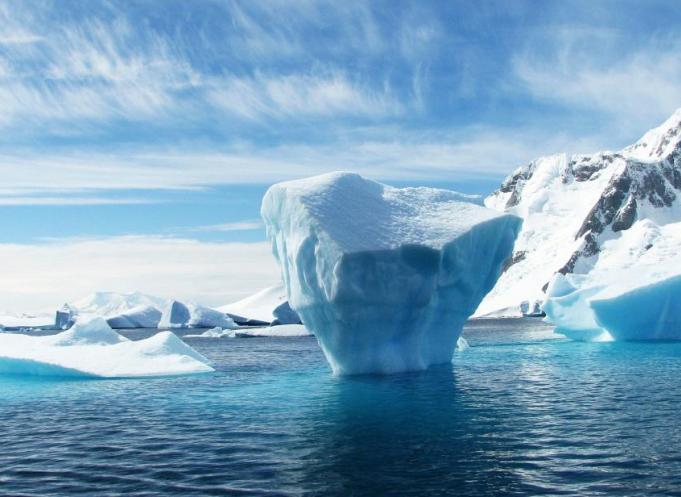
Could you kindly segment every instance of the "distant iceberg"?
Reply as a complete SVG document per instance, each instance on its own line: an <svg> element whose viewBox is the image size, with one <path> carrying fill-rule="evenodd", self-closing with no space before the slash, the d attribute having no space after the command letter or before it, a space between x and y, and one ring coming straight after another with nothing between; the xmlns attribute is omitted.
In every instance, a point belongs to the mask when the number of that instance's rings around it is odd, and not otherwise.
<svg viewBox="0 0 681 497"><path fill-rule="evenodd" d="M280 284L269 287L239 301L219 307L218 310L227 313L239 324L250 325L257 325L272 324L276 325L287 324L300 324L301 322L297 313L292 310L287 300L286 290L283 284Z"/></svg>
<svg viewBox="0 0 681 497"><path fill-rule="evenodd" d="M120 314L112 316L108 316L106 320L111 327L116 329L135 328L156 328L161 320L162 314L156 307L145 305L141 305L133 308Z"/></svg>
<svg viewBox="0 0 681 497"><path fill-rule="evenodd" d="M78 321L68 330L52 336L33 336L9 333L0 334L0 374L54 376L71 376L117 378L180 375L210 372L214 370L206 358L187 345L171 332L160 332L149 338L138 341L131 341L115 332L102 317L87 321Z"/></svg>
<svg viewBox="0 0 681 497"><path fill-rule="evenodd" d="M278 184L270 188L263 199L262 214L274 252L280 264L291 307L298 313L306 327L315 334L335 374L386 373L424 369L431 365L450 362L463 325L498 278L504 263L510 256L522 221L517 216L500 213L475 204L480 200L449 191L427 188L393 188L350 173L334 173L306 179Z"/></svg>
<svg viewBox="0 0 681 497"><path fill-rule="evenodd" d="M200 334L185 335L185 338L240 338L263 337L303 337L312 336L312 333L302 325L290 324L292 325L284 325L261 327L257 327L237 329L224 329L217 327L206 331Z"/></svg>
<svg viewBox="0 0 681 497"><path fill-rule="evenodd" d="M161 310L165 305L166 301L161 298L137 292L126 293L108 292L97 292L71 303L67 303L60 309L56 311L54 328L59 329L68 329L78 318L87 320L97 317L104 317L112 328L118 329L127 328L156 328L161 317Z"/></svg>
<svg viewBox="0 0 681 497"><path fill-rule="evenodd" d="M312 336L312 334L304 325L292 324L280 325L276 326L242 329L233 331L234 336L238 338L261 337L269 337L273 338L282 337L305 337Z"/></svg>
<svg viewBox="0 0 681 497"><path fill-rule="evenodd" d="M623 271L609 271L591 274L587 276L557 274L549 287L547 299L544 305L547 321L556 325L556 332L576 340L589 341L616 340L681 340L681 274L667 274L672 266L647 267L643 266Z"/></svg>
<svg viewBox="0 0 681 497"><path fill-rule="evenodd" d="M206 307L194 304L187 304L177 301L170 301L165 307L158 325L159 328L209 328L220 327L224 329L235 328L237 326L233 319L226 314L220 311Z"/></svg>

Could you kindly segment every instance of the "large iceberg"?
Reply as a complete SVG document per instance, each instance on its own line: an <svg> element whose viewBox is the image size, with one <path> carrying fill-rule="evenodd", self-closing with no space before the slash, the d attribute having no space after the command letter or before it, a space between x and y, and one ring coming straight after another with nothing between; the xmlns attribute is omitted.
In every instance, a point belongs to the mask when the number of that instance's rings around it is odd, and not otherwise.
<svg viewBox="0 0 681 497"><path fill-rule="evenodd" d="M263 198L262 213L275 255L279 262L291 307L298 313L306 327L315 334L335 374L387 373L424 369L431 365L450 361L464 323L496 281L504 263L510 257L521 222L518 217L493 211L475 204L476 199L450 191L427 188L398 189L365 179L356 174L339 172L273 185Z"/></svg>
<svg viewBox="0 0 681 497"><path fill-rule="evenodd" d="M0 334L0 374L25 375L101 377L110 378L160 376L202 373L214 371L208 360L170 332L160 332L149 338L137 341L131 341L115 332L103 318L95 318L89 321L79 320L68 330L52 336L36 336L8 333Z"/></svg>
<svg viewBox="0 0 681 497"><path fill-rule="evenodd" d="M544 308L548 321L556 325L556 332L576 340L587 341L620 340L681 340L681 290L681 274L667 274L666 268L642 266L633 270L602 272L587 275L556 275L549 288Z"/></svg>
<svg viewBox="0 0 681 497"><path fill-rule="evenodd" d="M158 324L158 328L209 328L220 327L224 329L234 328L238 325L228 315L220 311L206 307L194 304L187 304L177 301L171 301L166 305L161 318Z"/></svg>

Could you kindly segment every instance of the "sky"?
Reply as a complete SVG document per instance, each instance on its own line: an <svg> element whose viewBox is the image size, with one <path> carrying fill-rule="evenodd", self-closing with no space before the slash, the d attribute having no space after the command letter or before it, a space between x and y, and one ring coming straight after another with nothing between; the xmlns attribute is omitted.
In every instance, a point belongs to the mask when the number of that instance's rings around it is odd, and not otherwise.
<svg viewBox="0 0 681 497"><path fill-rule="evenodd" d="M215 305L236 300L279 280L259 217L259 201L273 182L337 170L351 170L394 185L428 185L487 195L515 168L541 155L623 148L681 106L681 9L676 1L385 1L217 1L0 0L0 310L29 311L48 309L96 290L139 291Z"/></svg>

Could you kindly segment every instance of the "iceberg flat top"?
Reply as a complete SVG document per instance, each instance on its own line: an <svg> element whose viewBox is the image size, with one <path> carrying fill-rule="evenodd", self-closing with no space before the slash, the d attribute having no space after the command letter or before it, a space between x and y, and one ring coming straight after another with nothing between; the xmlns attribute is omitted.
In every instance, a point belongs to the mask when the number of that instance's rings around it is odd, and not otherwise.
<svg viewBox="0 0 681 497"><path fill-rule="evenodd" d="M131 341L113 331L101 317L87 322L78 322L69 330L52 336L33 336L9 333L0 334L0 374L56 376L76 376L114 378L183 375L214 371L207 359L186 344L171 332L161 332L145 340Z"/></svg>
<svg viewBox="0 0 681 497"><path fill-rule="evenodd" d="M393 249L405 245L421 245L438 249L469 230L471 226L505 215L480 206L477 197L439 189L421 187L409 188L396 188L363 178L359 174L344 172L336 172L318 176L276 184L269 189L263 201L263 212L272 212L280 209L308 211L307 221L327 235L345 253L373 250Z"/></svg>

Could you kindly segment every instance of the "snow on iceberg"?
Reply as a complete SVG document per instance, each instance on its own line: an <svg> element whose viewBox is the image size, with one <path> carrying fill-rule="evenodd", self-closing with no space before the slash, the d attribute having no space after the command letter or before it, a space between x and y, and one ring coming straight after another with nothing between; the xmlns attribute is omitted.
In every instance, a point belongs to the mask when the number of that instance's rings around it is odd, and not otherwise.
<svg viewBox="0 0 681 497"><path fill-rule="evenodd" d="M237 327L236 323L227 315L220 311L206 307L194 304L187 304L177 301L171 301L166 305L157 328L207 328L220 327L224 329Z"/></svg>
<svg viewBox="0 0 681 497"><path fill-rule="evenodd" d="M102 317L87 321L78 321L70 330L49 336L34 336L6 333L0 335L0 374L55 376L76 376L112 378L162 376L202 373L214 371L207 359L183 342L171 332L161 332L145 340L131 341L115 332Z"/></svg>
<svg viewBox="0 0 681 497"><path fill-rule="evenodd" d="M449 191L427 188L398 189L365 179L356 174L339 172L273 185L264 197L261 211L274 252L280 264L291 307L298 313L306 327L315 334L335 374L387 373L424 369L431 365L450 361L463 325L498 278L504 263L510 256L522 221L518 217L484 208L472 202L470 197Z"/></svg>
<svg viewBox="0 0 681 497"><path fill-rule="evenodd" d="M235 321L241 324L251 325L276 323L277 324L300 324L300 319L296 313L290 307L287 301L286 289L282 283L266 288L254 294L239 301L218 308L218 310L231 315Z"/></svg>

